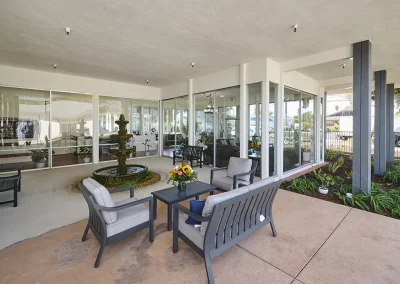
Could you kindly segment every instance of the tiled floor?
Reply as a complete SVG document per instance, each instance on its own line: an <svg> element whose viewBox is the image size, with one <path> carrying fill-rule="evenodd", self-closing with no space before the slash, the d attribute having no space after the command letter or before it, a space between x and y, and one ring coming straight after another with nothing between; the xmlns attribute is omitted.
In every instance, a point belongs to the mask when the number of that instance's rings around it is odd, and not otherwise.
<svg viewBox="0 0 400 284"><path fill-rule="evenodd" d="M89 166L48 171L25 173L21 205L17 208L0 206L0 219L1 229L0 244L4 246L29 237L40 236L11 246L0 251L1 283L207 283L203 261L187 246L181 242L178 254L172 254L172 233L166 230L166 205L158 203L159 216L156 222L156 238L154 244L149 244L145 230L106 248L101 265L97 270L93 266L99 245L90 232L88 242L79 242L86 223L82 221L64 226L87 217L87 208L80 194L70 189L71 177L77 180L89 174L96 167ZM230 283L335 284L379 284L400 283L400 221L393 219L285 191L279 190L274 204L273 211L278 236L274 238L268 225L212 261L216 283ZM164 158L152 158L139 161L154 170L162 173L163 180L150 187L136 190L137 197L148 196L151 191L166 187L165 174L172 166L171 160ZM200 179L207 182L210 168L197 169ZM114 196L118 199L127 197L127 192ZM42 234L52 228L62 227Z"/></svg>

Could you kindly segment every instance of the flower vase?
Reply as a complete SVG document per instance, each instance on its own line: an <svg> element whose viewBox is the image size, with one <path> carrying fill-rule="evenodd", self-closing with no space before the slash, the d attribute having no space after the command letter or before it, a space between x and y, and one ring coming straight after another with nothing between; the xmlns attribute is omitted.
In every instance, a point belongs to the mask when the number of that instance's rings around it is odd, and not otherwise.
<svg viewBox="0 0 400 284"><path fill-rule="evenodd" d="M178 190L185 190L186 188L186 182L184 181L180 181L182 182L178 182Z"/></svg>

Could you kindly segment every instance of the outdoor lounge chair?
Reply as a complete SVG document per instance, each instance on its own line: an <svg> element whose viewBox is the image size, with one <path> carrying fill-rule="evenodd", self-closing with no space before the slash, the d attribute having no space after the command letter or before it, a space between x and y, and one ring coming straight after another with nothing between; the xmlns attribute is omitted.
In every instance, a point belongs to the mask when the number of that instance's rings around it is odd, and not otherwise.
<svg viewBox="0 0 400 284"><path fill-rule="evenodd" d="M178 237L186 243L197 253L204 258L209 284L214 284L214 279L211 264L211 260L224 252L262 227L266 225L270 224L274 238L277 236L272 216L272 205L276 194L280 184L280 181L268 184L267 179L262 181L231 191L215 195L211 195L207 199L203 210L202 215L198 215L187 208L179 204L174 204L173 239L173 253L178 252ZM184 223L188 215L198 222L202 222L201 227L197 227ZM178 213L182 211L185 215Z"/></svg>
<svg viewBox="0 0 400 284"><path fill-rule="evenodd" d="M105 247L110 244L114 243L134 233L144 229L149 228L149 241L154 242L153 198L149 197L139 200L134 197L134 190L133 186L126 187L115 190L116 191L130 190L130 199L114 203L108 190L96 181L90 178L86 178L82 183L77 184L83 195L89 207L89 217L87 225L82 238L83 243L86 239L89 227L100 244L100 249L94 267L98 268ZM149 201L149 208L143 204Z"/></svg>
<svg viewBox="0 0 400 284"><path fill-rule="evenodd" d="M6 174L6 176L1 176L0 179L0 192L13 191L13 199L6 201L2 201L1 200L0 205L11 203L13 203L13 207L17 207L18 203L18 194L21 190L21 171L20 169L14 170L16 169L3 169L1 170L8 171L17 171L16 175L9 174L11 175Z"/></svg>
<svg viewBox="0 0 400 284"><path fill-rule="evenodd" d="M249 185L253 183L256 170L257 169L258 161L254 160L235 157L231 157L229 161L228 167L220 168L215 168L211 169L210 176L210 184L217 186L217 190L226 192L239 188L239 187ZM226 176L214 177L214 172L223 170L227 170Z"/></svg>

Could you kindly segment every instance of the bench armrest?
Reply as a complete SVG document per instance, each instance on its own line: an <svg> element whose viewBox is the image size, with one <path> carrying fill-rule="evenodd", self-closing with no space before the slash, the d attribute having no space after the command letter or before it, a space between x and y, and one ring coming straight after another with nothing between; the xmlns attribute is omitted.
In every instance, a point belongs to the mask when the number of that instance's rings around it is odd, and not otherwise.
<svg viewBox="0 0 400 284"><path fill-rule="evenodd" d="M149 208L151 210L153 202L153 198L152 197L148 197L143 199L133 201L133 202L123 204L118 206L112 207L107 207L99 205L97 205L97 208L101 211L114 212L118 211L135 206L136 205L142 204L148 202L149 202L150 205Z"/></svg>
<svg viewBox="0 0 400 284"><path fill-rule="evenodd" d="M180 204L174 204L173 206L175 209L180 211L184 213L189 216L195 220L199 222L209 221L210 217L211 216L204 217L191 211L187 208Z"/></svg>
<svg viewBox="0 0 400 284"><path fill-rule="evenodd" d="M256 170L256 168L253 169L248 172L237 174L233 176L233 189L236 189L236 186L238 177L249 175L253 174Z"/></svg>

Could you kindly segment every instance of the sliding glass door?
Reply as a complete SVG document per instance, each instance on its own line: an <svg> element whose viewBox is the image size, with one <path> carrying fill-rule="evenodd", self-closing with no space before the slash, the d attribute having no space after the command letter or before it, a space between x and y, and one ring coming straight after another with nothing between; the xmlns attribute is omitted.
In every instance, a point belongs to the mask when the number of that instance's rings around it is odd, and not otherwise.
<svg viewBox="0 0 400 284"><path fill-rule="evenodd" d="M315 96L307 93L285 87L284 100L284 136L283 155L284 159L283 164L283 170L286 171L314 162L315 148L314 144L315 122Z"/></svg>
<svg viewBox="0 0 400 284"><path fill-rule="evenodd" d="M230 87L232 88L223 89L197 94L194 96L195 106L195 139L196 145L204 147L204 152L205 164L211 165L219 167L224 167L228 165L230 157L240 157L240 113L239 109L240 105L240 91L239 87Z"/></svg>
<svg viewBox="0 0 400 284"><path fill-rule="evenodd" d="M162 101L163 113L163 156L172 157L174 150L182 145L188 145L188 108L187 110L188 102L188 96L181 97Z"/></svg>

